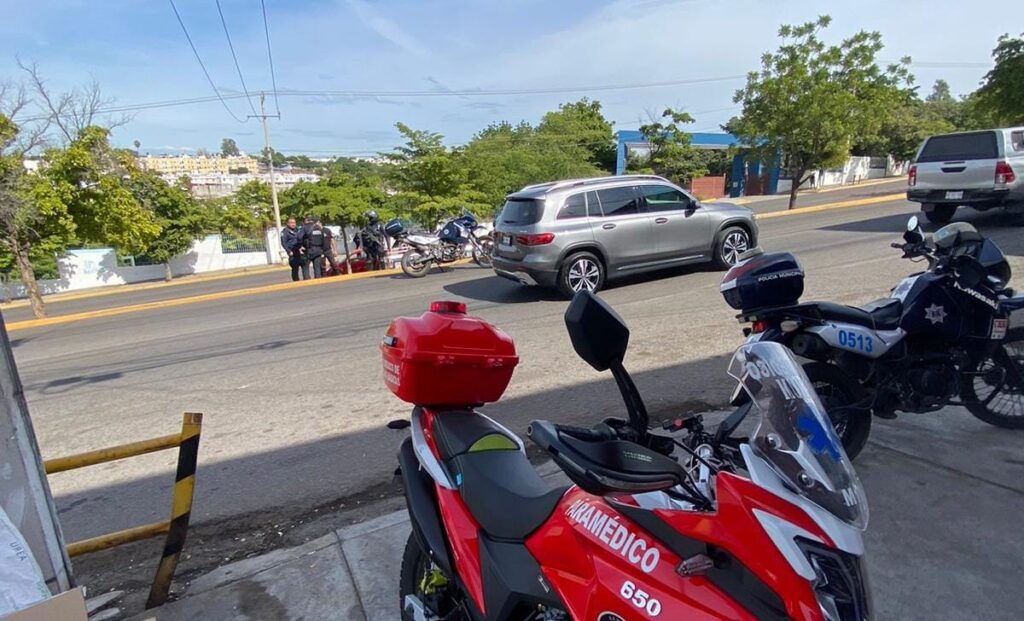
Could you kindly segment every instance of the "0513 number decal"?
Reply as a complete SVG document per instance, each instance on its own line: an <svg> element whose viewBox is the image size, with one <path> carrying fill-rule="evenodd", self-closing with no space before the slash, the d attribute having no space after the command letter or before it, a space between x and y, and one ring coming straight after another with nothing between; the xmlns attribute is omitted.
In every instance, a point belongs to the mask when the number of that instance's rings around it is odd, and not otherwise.
<svg viewBox="0 0 1024 621"><path fill-rule="evenodd" d="M620 595L625 599L641 610L646 611L650 617L657 617L662 610L662 606L659 600L652 598L644 590L637 588L635 584L631 581L625 581L620 590Z"/></svg>
<svg viewBox="0 0 1024 621"><path fill-rule="evenodd" d="M855 350L862 351L870 354L873 350L873 337L857 333L853 331L840 329L838 332L838 341L840 346Z"/></svg>

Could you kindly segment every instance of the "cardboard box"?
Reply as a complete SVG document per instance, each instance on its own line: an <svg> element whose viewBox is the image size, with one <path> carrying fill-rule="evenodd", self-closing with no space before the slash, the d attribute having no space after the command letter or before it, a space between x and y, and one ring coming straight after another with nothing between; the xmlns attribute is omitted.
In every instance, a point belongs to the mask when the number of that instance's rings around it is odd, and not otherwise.
<svg viewBox="0 0 1024 621"><path fill-rule="evenodd" d="M31 606L0 618L3 621L87 621L87 613L82 588L74 588L73 589L37 603Z"/></svg>

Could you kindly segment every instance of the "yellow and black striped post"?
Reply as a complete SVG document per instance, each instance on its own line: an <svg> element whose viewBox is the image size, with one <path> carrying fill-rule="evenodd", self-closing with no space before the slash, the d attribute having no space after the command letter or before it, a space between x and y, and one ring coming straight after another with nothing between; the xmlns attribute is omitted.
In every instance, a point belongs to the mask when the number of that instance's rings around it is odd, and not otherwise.
<svg viewBox="0 0 1024 621"><path fill-rule="evenodd" d="M168 533L163 552L146 604L147 609L162 605L166 602L178 561L186 540L195 484L195 477L202 420L202 413L185 413L180 439L176 477L172 499L172 509Z"/></svg>

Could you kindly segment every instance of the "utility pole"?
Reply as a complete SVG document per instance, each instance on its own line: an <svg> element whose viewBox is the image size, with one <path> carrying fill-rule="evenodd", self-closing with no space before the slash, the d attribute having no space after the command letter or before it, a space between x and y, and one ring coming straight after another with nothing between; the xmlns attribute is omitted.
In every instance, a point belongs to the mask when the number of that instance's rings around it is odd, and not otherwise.
<svg viewBox="0 0 1024 621"><path fill-rule="evenodd" d="M274 212L275 234L280 236L282 228L276 182L274 177L273 150L271 144L267 120L269 116L280 119L280 115L267 115L265 108L265 92L260 93L261 114L256 117L250 114L249 118L258 118L261 120L265 139L265 149L268 159L272 203Z"/></svg>

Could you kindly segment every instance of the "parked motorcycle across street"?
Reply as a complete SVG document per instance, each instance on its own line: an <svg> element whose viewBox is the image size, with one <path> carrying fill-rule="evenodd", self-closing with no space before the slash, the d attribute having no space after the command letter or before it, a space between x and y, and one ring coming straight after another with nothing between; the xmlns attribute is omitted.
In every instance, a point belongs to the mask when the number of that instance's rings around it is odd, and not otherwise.
<svg viewBox="0 0 1024 621"><path fill-rule="evenodd" d="M612 370L629 418L609 418L588 430L535 419L527 432L575 485L550 490L530 464L520 438L474 407L500 399L519 360L512 340L497 328L467 315L462 303L436 301L422 317L394 319L381 346L386 386L414 407L410 420L393 421L389 428L411 427L411 436L400 445L399 461L412 528L402 563L399 592L404 619L413 621L468 620L566 621L570 619L772 619L860 621L874 617L863 562L867 506L864 491L807 378L789 351L774 342L749 343L737 349L728 370L750 397L713 434L705 431L700 415L681 418L651 430L645 403L623 365L630 332L618 314L590 291L577 292L564 317L576 353L598 371ZM746 438L732 435L747 416L755 419Z"/></svg>
<svg viewBox="0 0 1024 621"><path fill-rule="evenodd" d="M434 264L439 266L452 263L466 257L467 248L471 250L472 257L477 266L490 267L493 250L493 240L490 230L479 222L474 215L466 211L460 216L447 221L436 235L414 235L407 232L403 223L398 218L386 223L385 230L391 238L410 246L401 259L402 270L408 277L417 278L425 276Z"/></svg>
<svg viewBox="0 0 1024 621"><path fill-rule="evenodd" d="M802 366L829 413L848 455L854 459L866 443L873 415L892 419L898 410L921 413L935 411L949 405L963 405L976 417L997 427L1024 429L1024 327L1010 327L1010 313L1024 308L1024 299L1009 287L1011 268L999 247L967 223L950 223L930 237L921 232L916 215L908 220L903 243L890 244L911 261L928 261L928 270L907 276L887 297L858 308L826 302L799 302L805 273L790 253L755 254L728 271L720 288L729 305L740 311L740 322L749 323L748 342L779 342L810 361ZM744 398L738 387L734 405Z"/></svg>

